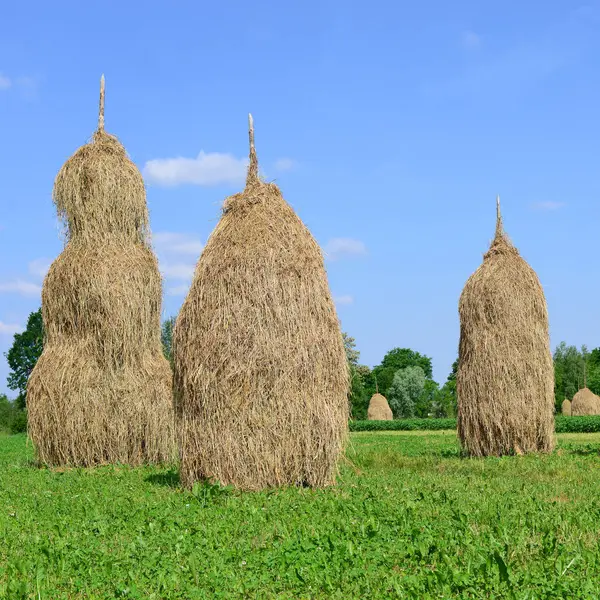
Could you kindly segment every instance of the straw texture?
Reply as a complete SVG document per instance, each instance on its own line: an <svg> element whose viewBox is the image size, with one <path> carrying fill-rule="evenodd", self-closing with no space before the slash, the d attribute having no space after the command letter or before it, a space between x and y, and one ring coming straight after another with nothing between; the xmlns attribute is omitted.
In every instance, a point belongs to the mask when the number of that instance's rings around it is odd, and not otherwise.
<svg viewBox="0 0 600 600"><path fill-rule="evenodd" d="M368 420L393 420L393 414L386 398L381 394L377 393L372 396L369 405L367 415Z"/></svg>
<svg viewBox="0 0 600 600"><path fill-rule="evenodd" d="M291 207L285 202L277 186L259 179L252 123L250 119L250 162L245 190L226 199L222 216L199 259L190 291L177 318L173 336L175 402L180 445L181 481L188 489L198 479L209 478L247 490L284 485L325 486L334 483L338 458L343 449L347 435L349 374L340 328L328 284L320 248Z"/></svg>
<svg viewBox="0 0 600 600"><path fill-rule="evenodd" d="M554 370L550 351L547 308L544 293L536 274L522 258L504 233L498 199L496 234L482 264L466 283L459 302L460 327L459 364L457 375L458 415L458 433L465 452L473 456L502 455L513 453L548 452L555 446L554 423Z"/></svg>
<svg viewBox="0 0 600 600"><path fill-rule="evenodd" d="M571 403L571 412L572 416L579 416L600 415L600 398L587 388L583 388L576 393Z"/></svg>
<svg viewBox="0 0 600 600"><path fill-rule="evenodd" d="M147 240L148 216L143 178L116 138L103 131L104 86L102 81L99 126L91 142L78 150L64 165L56 178L53 197L59 215L65 224L67 241L65 248L49 269L42 291L42 313L46 337L43 352L30 377L27 392L29 433L34 443L38 460L45 464L87 466L108 463L138 464L170 460L175 454L170 366L162 354L160 338L161 279L156 258Z"/></svg>

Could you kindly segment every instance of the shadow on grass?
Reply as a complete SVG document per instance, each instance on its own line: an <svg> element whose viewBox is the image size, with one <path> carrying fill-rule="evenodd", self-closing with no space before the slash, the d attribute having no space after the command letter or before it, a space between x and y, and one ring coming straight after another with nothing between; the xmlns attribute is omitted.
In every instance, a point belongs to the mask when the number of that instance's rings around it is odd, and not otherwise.
<svg viewBox="0 0 600 600"><path fill-rule="evenodd" d="M152 474L146 477L144 480L152 484L157 485L174 488L180 487L180 479L179 472L174 469L161 473Z"/></svg>
<svg viewBox="0 0 600 600"><path fill-rule="evenodd" d="M563 448L568 454L578 456L600 456L600 447L596 446L582 446L578 447L569 447Z"/></svg>

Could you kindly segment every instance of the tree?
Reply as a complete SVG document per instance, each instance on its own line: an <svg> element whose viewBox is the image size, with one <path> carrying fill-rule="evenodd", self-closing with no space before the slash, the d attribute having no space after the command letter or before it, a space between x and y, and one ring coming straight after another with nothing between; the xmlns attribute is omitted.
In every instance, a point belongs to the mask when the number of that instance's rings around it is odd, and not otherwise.
<svg viewBox="0 0 600 600"><path fill-rule="evenodd" d="M385 355L380 365L373 368L372 375L367 383L367 389L370 394L375 393L376 383L380 392L385 396L389 395L389 389L392 384L395 374L398 370L410 367L417 366L421 368L427 378L432 379L432 362L431 358L407 348L394 348Z"/></svg>
<svg viewBox="0 0 600 600"><path fill-rule="evenodd" d="M592 354L588 353L587 349L584 345L580 351L574 346L567 346L566 342L562 342L556 347L553 358L554 359L555 381L555 403L556 411L560 413L562 401L566 398L572 400L573 396L588 383L588 378L596 384L596 380L598 373L598 368L591 362L596 359L597 354L591 359Z"/></svg>
<svg viewBox="0 0 600 600"><path fill-rule="evenodd" d="M415 416L421 418L427 418L433 413L436 400L440 391L439 384L432 379L426 378L425 381L422 392L415 403Z"/></svg>
<svg viewBox="0 0 600 600"><path fill-rule="evenodd" d="M358 361L360 356L360 352L356 348L356 343L355 338L349 336L346 332L342 332L343 341L347 359L349 364L355 367L358 366Z"/></svg>
<svg viewBox="0 0 600 600"><path fill-rule="evenodd" d="M435 397L432 409L434 417L441 418L451 418L456 416L457 412L457 400L456 381L458 365L458 358L453 364L450 372L444 385L438 391Z"/></svg>
<svg viewBox="0 0 600 600"><path fill-rule="evenodd" d="M415 416L415 407L424 390L426 378L423 369L419 366L409 366L398 370L394 376L392 384L389 389L389 404L396 418L410 418Z"/></svg>
<svg viewBox="0 0 600 600"><path fill-rule="evenodd" d="M172 368L173 366L172 343L173 330L176 320L176 316L171 316L162 323L161 328L161 339L164 357L170 362Z"/></svg>
<svg viewBox="0 0 600 600"><path fill-rule="evenodd" d="M351 417L354 419L366 419L369 399L368 395L365 389L365 379L370 371L368 367L359 364L360 353L356 348L356 340L344 332L342 333L348 364L350 380L350 388L348 394L348 399L350 406Z"/></svg>
<svg viewBox="0 0 600 600"><path fill-rule="evenodd" d="M43 350L44 333L41 309L30 314L27 322L27 326L24 332L15 334L13 344L9 351L5 354L10 370L7 382L9 388L19 392L16 402L17 408L24 409L26 405L26 390L29 377Z"/></svg>

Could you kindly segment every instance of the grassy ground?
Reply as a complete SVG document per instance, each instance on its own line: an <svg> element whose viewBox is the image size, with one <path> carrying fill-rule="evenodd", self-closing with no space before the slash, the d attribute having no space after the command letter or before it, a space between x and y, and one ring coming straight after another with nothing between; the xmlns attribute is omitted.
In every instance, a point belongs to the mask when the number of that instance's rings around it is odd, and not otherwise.
<svg viewBox="0 0 600 600"><path fill-rule="evenodd" d="M324 491L296 489L247 494L203 484L193 494L179 490L175 469L106 467L93 470L41 471L30 464L32 453L23 436L0 436L0 598L70 599L155 598L207 599L214 598L545 598L600 598L600 434L560 434L558 450L552 455L478 460L460 459L454 432L355 433L337 488Z"/></svg>

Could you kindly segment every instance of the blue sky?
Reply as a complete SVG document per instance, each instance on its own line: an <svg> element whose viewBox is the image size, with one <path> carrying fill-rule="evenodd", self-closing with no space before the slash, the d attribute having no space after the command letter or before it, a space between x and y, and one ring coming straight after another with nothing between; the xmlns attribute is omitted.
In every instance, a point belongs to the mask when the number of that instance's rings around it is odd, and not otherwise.
<svg viewBox="0 0 600 600"><path fill-rule="evenodd" d="M501 195L505 225L511 238L539 275L547 294L553 347L560 341L600 347L600 321L597 317L597 225L600 221L600 3L596 1L482 1L361 2L330 0L295 2L109 2L9 3L3 6L0 52L0 353L8 350L14 333L40 304L39 292L46 266L60 253L63 241L50 197L54 178L63 162L91 136L96 125L99 76L106 74L106 129L119 137L146 178L154 241L165 279L164 315L174 314L180 306L201 248L217 222L222 199L241 188L247 151L247 112L254 114L258 154L265 177L275 181L324 249L330 283L344 329L356 338L363 363L373 366L392 346L411 347L434 358L434 376L443 383L456 355L459 334L457 304L465 280L477 268L494 232L495 194ZM0 391L6 391L7 364L0 360Z"/></svg>

